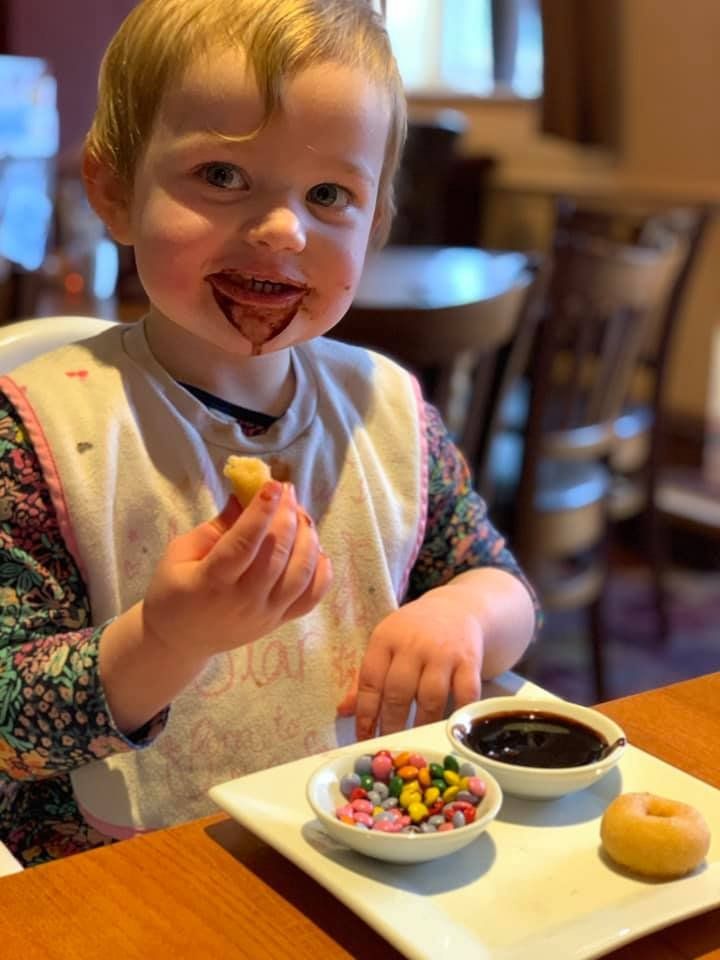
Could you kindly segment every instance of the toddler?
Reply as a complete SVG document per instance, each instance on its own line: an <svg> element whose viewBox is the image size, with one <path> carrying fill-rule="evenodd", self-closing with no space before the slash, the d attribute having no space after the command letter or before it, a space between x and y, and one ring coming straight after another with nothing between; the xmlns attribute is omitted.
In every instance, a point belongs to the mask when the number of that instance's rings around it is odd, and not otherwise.
<svg viewBox="0 0 720 960"><path fill-rule="evenodd" d="M0 380L2 619L0 630L0 838L28 865L213 812L206 791L214 783L372 735L441 719L451 696L457 706L480 697L481 680L513 666L531 640L535 624L534 597L469 482L467 466L410 375L383 356L323 338L349 309L369 245L384 242L392 215L392 183L403 143L406 103L383 25L366 0L140 0L111 43L101 69L98 110L85 147L83 174L90 201L117 243L131 245L150 305L146 318L35 359ZM259 456L274 474L244 510L229 493L222 468L229 454Z"/></svg>

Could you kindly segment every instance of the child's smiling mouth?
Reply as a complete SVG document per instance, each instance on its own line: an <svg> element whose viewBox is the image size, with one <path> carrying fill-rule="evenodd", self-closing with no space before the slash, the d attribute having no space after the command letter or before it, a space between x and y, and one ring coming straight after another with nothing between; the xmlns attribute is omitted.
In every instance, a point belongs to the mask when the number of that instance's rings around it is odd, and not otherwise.
<svg viewBox="0 0 720 960"><path fill-rule="evenodd" d="M208 275L204 278L210 285L216 302L230 324L236 329L252 344L252 355L260 355L262 345L280 334L291 322L309 289L305 285L288 280L259 276L231 271L222 271Z"/></svg>

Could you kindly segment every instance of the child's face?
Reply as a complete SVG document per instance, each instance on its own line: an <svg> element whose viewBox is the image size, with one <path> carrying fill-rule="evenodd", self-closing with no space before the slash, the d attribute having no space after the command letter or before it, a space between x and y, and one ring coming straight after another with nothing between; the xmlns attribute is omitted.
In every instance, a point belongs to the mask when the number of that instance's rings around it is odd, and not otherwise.
<svg viewBox="0 0 720 960"><path fill-rule="evenodd" d="M240 355L268 352L322 334L334 326L349 308L360 275L372 226L389 122L387 98L357 70L330 63L308 68L283 85L282 107L260 133L246 142L224 142L216 133L234 136L248 134L261 125L263 110L254 81L245 74L244 61L235 53L224 53L193 65L180 84L164 97L151 139L137 169L130 205L111 226L118 240L134 244L139 274L154 311L219 347Z"/></svg>

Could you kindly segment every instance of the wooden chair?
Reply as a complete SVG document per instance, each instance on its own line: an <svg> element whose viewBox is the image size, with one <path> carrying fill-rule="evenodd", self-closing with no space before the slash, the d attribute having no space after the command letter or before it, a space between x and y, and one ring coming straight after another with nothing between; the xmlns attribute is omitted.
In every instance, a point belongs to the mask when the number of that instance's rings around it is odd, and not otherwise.
<svg viewBox="0 0 720 960"><path fill-rule="evenodd" d="M601 700L605 693L602 610L603 590L607 572L607 544L611 482L609 462L614 442L615 423L624 403L653 308L676 267L677 249L642 250L589 238L582 241L558 233L541 296L526 315L515 348L528 357L529 404L527 418L520 433L502 433L494 443L491 463L496 495L494 510L506 519L515 552L537 588L546 609L585 608L589 613L596 695Z"/></svg>
<svg viewBox="0 0 720 960"><path fill-rule="evenodd" d="M659 492L662 476L666 430L666 390L673 345L684 301L711 217L711 210L678 211L652 218L639 236L643 243L662 243L665 237L679 237L684 247L676 272L641 351L638 363L639 372L650 382L647 398L639 401L630 397L615 425L615 441L611 462L613 470L614 486L611 502L611 518L617 522L638 515L642 515L653 589L654 603L658 619L658 637L661 642L667 642L670 630L667 596L664 584L668 561L668 550L663 517L659 502Z"/></svg>
<svg viewBox="0 0 720 960"><path fill-rule="evenodd" d="M415 306L362 306L355 304L332 332L332 336L340 340L374 349L393 358L417 375L423 387L425 398L436 406L469 462L477 471L476 485L482 494L482 478L500 395L498 386L503 380L501 373L502 364L510 354L512 342L534 281L531 271L522 271L499 293L482 300L445 306L431 305L419 301Z"/></svg>
<svg viewBox="0 0 720 960"><path fill-rule="evenodd" d="M639 355L634 378L641 386L641 392L631 392L615 424L615 440L610 460L613 481L609 510L614 523L641 516L646 552L651 574L654 604L658 620L658 638L662 643L669 637L669 615L664 584L668 552L662 514L658 503L664 456L663 444L666 424L665 403L667 379L674 341L685 297L713 212L710 207L674 208L656 212L644 210L581 207L569 198L561 198L557 205L557 230L571 236L592 235L652 248L660 248L679 242L677 267L661 295Z"/></svg>
<svg viewBox="0 0 720 960"><path fill-rule="evenodd" d="M458 144L468 125L466 116L457 110L443 109L413 114L408 119L408 130L401 163L396 179L396 210L389 241L392 245L445 244L446 195L451 181L451 171L457 156Z"/></svg>
<svg viewBox="0 0 720 960"><path fill-rule="evenodd" d="M395 180L397 213L394 218L389 242L393 245L475 246L480 242L490 181L497 164L497 158L490 154L466 153L459 148L468 125L468 118L458 110L415 108L408 121L408 133L400 168Z"/></svg>

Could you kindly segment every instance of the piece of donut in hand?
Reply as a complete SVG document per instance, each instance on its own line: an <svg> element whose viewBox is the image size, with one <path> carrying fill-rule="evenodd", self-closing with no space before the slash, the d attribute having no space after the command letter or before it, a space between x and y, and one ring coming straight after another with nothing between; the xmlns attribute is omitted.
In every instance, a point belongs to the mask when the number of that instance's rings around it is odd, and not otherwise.
<svg viewBox="0 0 720 960"><path fill-rule="evenodd" d="M710 830L701 813L688 804L647 793L620 794L607 807L601 821L601 839L604 850L613 861L638 874L658 879L671 879L683 876L695 869L705 859L710 843Z"/></svg>
<svg viewBox="0 0 720 960"><path fill-rule="evenodd" d="M233 492L243 508L247 507L254 496L266 482L272 479L270 468L260 458L231 455L227 459L223 471L224 476L230 480Z"/></svg>

